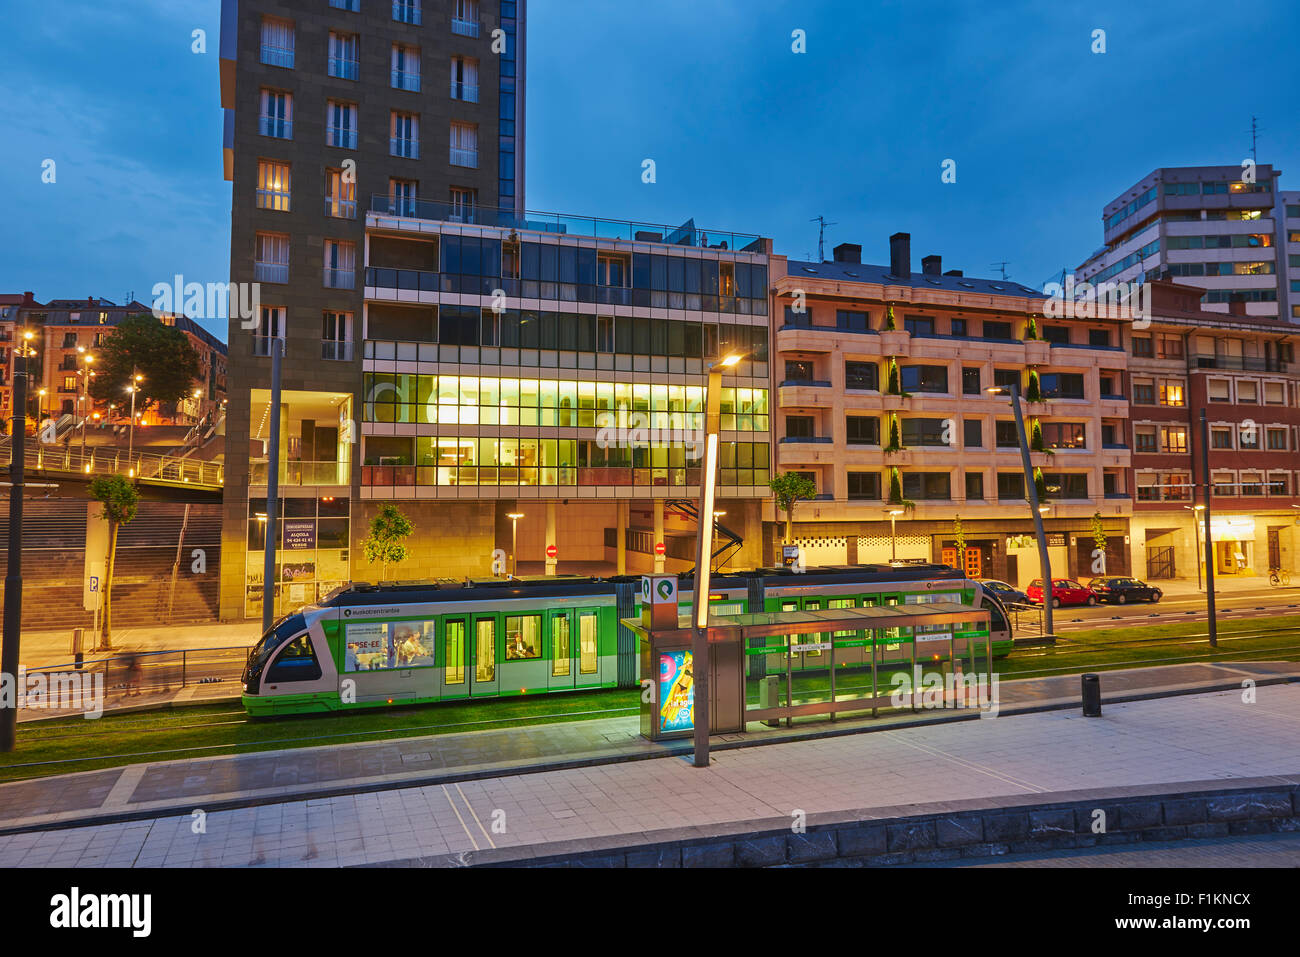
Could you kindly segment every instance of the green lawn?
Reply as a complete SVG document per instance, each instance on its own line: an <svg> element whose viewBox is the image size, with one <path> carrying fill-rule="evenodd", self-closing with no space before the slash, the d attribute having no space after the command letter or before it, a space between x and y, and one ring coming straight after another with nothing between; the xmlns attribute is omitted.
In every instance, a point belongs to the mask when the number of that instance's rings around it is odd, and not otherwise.
<svg viewBox="0 0 1300 957"><path fill-rule="evenodd" d="M632 689L462 702L312 717L293 717L248 721L236 704L220 704L105 717L96 721L74 718L19 724L17 751L0 755L0 782L156 760L185 759L295 747L336 744L636 714L640 694ZM1054 649L1025 648L995 662L996 669L1005 679L1203 660L1297 660L1300 656L1300 615L1232 621L1219 629L1220 647L1212 650L1200 636L1207 630L1203 621L1069 632ZM870 672L837 672L837 692L870 692ZM797 677L795 697L825 695L830 681L824 674ZM880 671L878 688L889 691L888 672ZM68 762L30 767L14 766L41 762ZM751 682L751 703L757 702L756 685Z"/></svg>

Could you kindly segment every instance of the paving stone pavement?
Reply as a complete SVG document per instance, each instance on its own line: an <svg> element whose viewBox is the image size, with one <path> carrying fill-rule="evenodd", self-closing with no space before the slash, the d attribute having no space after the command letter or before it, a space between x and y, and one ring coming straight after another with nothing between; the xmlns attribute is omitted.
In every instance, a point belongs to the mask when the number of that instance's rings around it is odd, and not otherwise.
<svg viewBox="0 0 1300 957"><path fill-rule="evenodd" d="M0 866L325 866L380 863L453 855L469 862L476 851L510 849L521 858L544 855L553 844L620 835L649 842L664 829L746 830L751 822L780 820L802 810L813 824L817 815L852 813L861 818L896 815L908 806L981 798L1014 800L1088 790L1294 775L1300 762L1294 745L1300 725L1300 683L1260 686L1255 703L1244 703L1240 691L1190 695L1110 705L1101 718L1082 718L1077 711L1056 711L895 729L887 734L858 734L718 752L708 770L694 768L677 756L286 802L193 815L0 836Z"/></svg>

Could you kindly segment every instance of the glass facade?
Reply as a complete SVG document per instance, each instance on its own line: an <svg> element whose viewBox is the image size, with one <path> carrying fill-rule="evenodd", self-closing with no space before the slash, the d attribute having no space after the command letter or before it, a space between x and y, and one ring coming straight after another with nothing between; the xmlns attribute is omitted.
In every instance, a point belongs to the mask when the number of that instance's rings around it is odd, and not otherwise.
<svg viewBox="0 0 1300 957"><path fill-rule="evenodd" d="M324 598L333 590L351 579L349 563L349 498L344 496L281 497L278 509L276 534L277 616L289 610ZM245 616L261 617L263 590L263 561L267 528L267 498L249 499L248 510L245 591Z"/></svg>

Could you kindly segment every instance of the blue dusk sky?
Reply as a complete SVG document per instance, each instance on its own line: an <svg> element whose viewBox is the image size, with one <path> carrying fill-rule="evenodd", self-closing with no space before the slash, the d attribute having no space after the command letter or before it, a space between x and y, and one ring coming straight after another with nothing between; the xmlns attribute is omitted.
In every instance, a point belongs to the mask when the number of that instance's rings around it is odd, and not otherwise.
<svg viewBox="0 0 1300 957"><path fill-rule="evenodd" d="M923 254L940 253L946 267L990 277L1005 260L1010 278L1037 287L1079 263L1101 244L1101 206L1155 167L1238 163L1249 154L1251 116L1260 118L1259 159L1283 170L1282 187L1300 190L1300 3L1274 0L1238 5L1192 0L1161 2L921 2L917 0L529 0L527 198L529 209L677 224L691 216L704 228L770 235L777 251L798 259L817 256L817 215L831 221L826 246L857 241L869 262L888 262L888 236L899 229L912 233L914 270ZM34 291L38 299L96 295L120 302L130 293L147 302L153 284L181 272L188 281L219 281L228 276L230 187L222 178L218 76L219 0L67 0L52 4L4 0L0 48L3 226L0 292ZM191 32L207 30L207 53L191 53ZM794 30L806 31L806 53L791 52ZM956 161L956 183L941 182L942 163ZM42 163L54 159L57 182L42 183ZM657 182L641 182L645 159L655 160ZM1105 30L1106 53L1091 52L1095 29ZM225 324L207 323L224 340Z"/></svg>

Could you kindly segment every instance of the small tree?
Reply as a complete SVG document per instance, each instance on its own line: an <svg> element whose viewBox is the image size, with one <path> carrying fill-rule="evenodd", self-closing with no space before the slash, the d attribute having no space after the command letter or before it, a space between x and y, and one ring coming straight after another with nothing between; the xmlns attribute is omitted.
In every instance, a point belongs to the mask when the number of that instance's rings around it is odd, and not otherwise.
<svg viewBox="0 0 1300 957"><path fill-rule="evenodd" d="M888 304L883 327L885 331L896 331L897 327L892 304Z"/></svg>
<svg viewBox="0 0 1300 957"><path fill-rule="evenodd" d="M1039 335L1035 316L1030 316L1027 323L1024 339L1027 341L1039 340Z"/></svg>
<svg viewBox="0 0 1300 957"><path fill-rule="evenodd" d="M103 629L100 650L112 650L111 637L111 606L112 586L115 568L115 552L120 526L131 522L136 515L139 498L136 487L121 475L96 476L90 484L89 491L92 498L102 503L103 507L102 517L109 522L109 545L103 589Z"/></svg>
<svg viewBox="0 0 1300 957"><path fill-rule="evenodd" d="M959 553L964 552L967 543L965 538L963 522L959 516L954 519L954 544Z"/></svg>
<svg viewBox="0 0 1300 957"><path fill-rule="evenodd" d="M1041 403L1043 400L1039 375L1036 369L1030 369L1028 377L1028 383L1025 395L1026 401L1033 403Z"/></svg>
<svg viewBox="0 0 1300 957"><path fill-rule="evenodd" d="M903 492L901 474L898 468L894 467L890 471L890 483L888 504L901 507L905 509L911 509L915 507L915 503L905 498Z"/></svg>
<svg viewBox="0 0 1300 957"><path fill-rule="evenodd" d="M813 499L816 494L816 484L805 476L792 472L784 472L769 481L769 486L775 497L778 508L786 513L786 525L784 543L789 544L792 540L793 507L798 501Z"/></svg>
<svg viewBox="0 0 1300 957"><path fill-rule="evenodd" d="M1035 467L1033 473L1033 479L1038 500L1040 505L1046 504L1049 500L1048 489L1045 478L1040 468Z"/></svg>
<svg viewBox="0 0 1300 957"><path fill-rule="evenodd" d="M901 379L898 365L896 357L890 357L888 361L887 370L887 393L900 396L905 398L910 397L910 393L904 392L901 387Z"/></svg>
<svg viewBox="0 0 1300 957"><path fill-rule="evenodd" d="M1101 553L1101 560L1100 569L1101 573L1105 573L1105 560L1108 544L1108 538L1105 532L1102 516L1098 510L1091 518L1091 527L1095 549ZM1094 562L1093 570L1096 574L1098 570L1096 561Z"/></svg>
<svg viewBox="0 0 1300 957"><path fill-rule="evenodd" d="M895 453L903 450L899 421L897 415L891 415L889 421L889 436L888 443L883 450L884 453Z"/></svg>
<svg viewBox="0 0 1300 957"><path fill-rule="evenodd" d="M394 504L388 503L381 506L379 513L371 519L369 527L370 534L362 543L363 552L367 562L371 564L378 562L381 566L382 580L388 580L388 568L405 560L407 556L406 540L414 530L413 524Z"/></svg>
<svg viewBox="0 0 1300 957"><path fill-rule="evenodd" d="M1040 452L1049 455L1054 455L1054 451L1046 447L1040 420L1036 418L1031 419L1030 438L1030 447L1031 451Z"/></svg>

